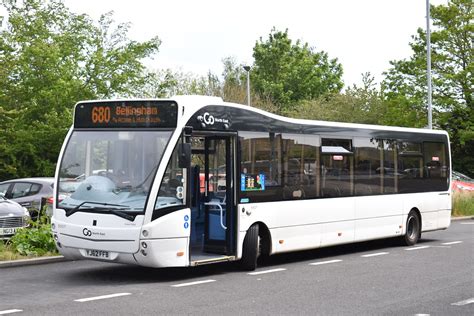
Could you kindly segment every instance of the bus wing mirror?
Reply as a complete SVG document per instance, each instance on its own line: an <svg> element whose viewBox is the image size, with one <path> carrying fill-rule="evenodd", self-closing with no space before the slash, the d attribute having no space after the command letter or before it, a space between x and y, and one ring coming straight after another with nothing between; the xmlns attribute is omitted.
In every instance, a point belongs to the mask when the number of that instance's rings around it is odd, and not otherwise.
<svg viewBox="0 0 474 316"><path fill-rule="evenodd" d="M178 166L181 168L188 168L191 162L191 144L187 143L181 143L180 145L179 143L178 155L179 153Z"/></svg>
<svg viewBox="0 0 474 316"><path fill-rule="evenodd" d="M184 136L186 137L190 137L192 135L193 131L193 127L191 126L185 126L183 130Z"/></svg>

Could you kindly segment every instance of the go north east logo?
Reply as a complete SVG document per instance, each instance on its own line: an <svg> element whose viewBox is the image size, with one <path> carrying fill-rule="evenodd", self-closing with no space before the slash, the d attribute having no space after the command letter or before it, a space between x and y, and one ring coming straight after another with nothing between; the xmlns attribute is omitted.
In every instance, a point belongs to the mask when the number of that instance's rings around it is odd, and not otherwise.
<svg viewBox="0 0 474 316"><path fill-rule="evenodd" d="M90 230L86 228L84 228L82 232L84 236L89 237L93 236L91 235L98 236L105 236L105 233L99 232L93 232Z"/></svg>
<svg viewBox="0 0 474 316"><path fill-rule="evenodd" d="M216 123L222 123L224 124L224 128L227 129L230 127L230 124L228 119L216 118L212 115L207 112L202 115L198 116L197 119L201 124L202 127L204 128L208 126L212 126Z"/></svg>

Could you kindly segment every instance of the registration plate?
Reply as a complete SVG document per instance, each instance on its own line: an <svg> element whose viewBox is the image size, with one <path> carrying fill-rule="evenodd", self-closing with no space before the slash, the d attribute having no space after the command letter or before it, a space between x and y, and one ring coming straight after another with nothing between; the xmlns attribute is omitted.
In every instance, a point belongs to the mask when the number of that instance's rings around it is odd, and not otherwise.
<svg viewBox="0 0 474 316"><path fill-rule="evenodd" d="M85 252L88 257L99 258L106 259L110 259L110 255L108 251L96 250L91 250L87 249Z"/></svg>
<svg viewBox="0 0 474 316"><path fill-rule="evenodd" d="M0 236L3 235L13 235L16 231L17 228L0 228Z"/></svg>

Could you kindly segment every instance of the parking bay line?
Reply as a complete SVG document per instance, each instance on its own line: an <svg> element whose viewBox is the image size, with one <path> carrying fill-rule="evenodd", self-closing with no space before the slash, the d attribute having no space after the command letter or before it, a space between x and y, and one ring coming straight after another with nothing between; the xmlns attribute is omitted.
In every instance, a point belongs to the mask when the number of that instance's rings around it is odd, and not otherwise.
<svg viewBox="0 0 474 316"><path fill-rule="evenodd" d="M378 252L380 253L375 253L363 255L360 256L362 257L371 257L385 255L390 254L387 252Z"/></svg>
<svg viewBox="0 0 474 316"><path fill-rule="evenodd" d="M450 305L461 306L466 305L474 303L474 298L469 298L471 299L467 299L459 302L453 303Z"/></svg>
<svg viewBox="0 0 474 316"><path fill-rule="evenodd" d="M12 310L8 310L0 311L0 315L4 315L14 313L21 312L24 310L18 309L10 309Z"/></svg>
<svg viewBox="0 0 474 316"><path fill-rule="evenodd" d="M284 268L278 268L274 269L268 270L253 272L247 273L249 275L257 275L269 273L284 271L287 269Z"/></svg>
<svg viewBox="0 0 474 316"><path fill-rule="evenodd" d="M100 296L87 298L86 298L74 300L74 301L79 302L85 302L97 300L106 299L111 298L124 296L131 295L131 293L118 293L114 294Z"/></svg>
<svg viewBox="0 0 474 316"><path fill-rule="evenodd" d="M308 265L321 265L335 263L343 261L339 259L334 259L336 260L323 261L311 263Z"/></svg>
<svg viewBox="0 0 474 316"><path fill-rule="evenodd" d="M449 242L441 243L441 245L450 245L459 244L463 242L461 241L451 241L453 242Z"/></svg>
<svg viewBox="0 0 474 316"><path fill-rule="evenodd" d="M419 246L421 247L406 248L404 249L408 251L417 250L423 249L430 248L430 246Z"/></svg>
<svg viewBox="0 0 474 316"><path fill-rule="evenodd" d="M209 279L207 280L197 281L193 282L177 284L176 285L172 285L172 287L182 287L195 285L209 283L214 282L217 280Z"/></svg>
<svg viewBox="0 0 474 316"><path fill-rule="evenodd" d="M459 224L468 225L474 225L474 222L463 222Z"/></svg>

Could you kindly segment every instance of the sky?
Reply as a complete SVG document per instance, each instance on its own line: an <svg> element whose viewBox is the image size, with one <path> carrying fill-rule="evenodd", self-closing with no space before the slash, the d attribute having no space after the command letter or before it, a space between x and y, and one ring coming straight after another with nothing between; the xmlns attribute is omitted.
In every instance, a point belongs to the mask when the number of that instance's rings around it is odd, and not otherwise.
<svg viewBox="0 0 474 316"><path fill-rule="evenodd" d="M326 51L330 58L337 58L344 68L343 80L346 86L361 83L362 73L370 72L379 83L383 78L382 73L390 68L389 61L407 58L411 55L409 44L418 27L426 28L426 0L241 0L237 1L213 0L64 0L66 5L74 13L85 13L97 20L102 13L114 11L114 19L118 22L131 22L129 37L134 40L143 41L158 35L162 42L159 52L154 59L145 61L148 67L154 69L170 68L177 71L188 72L203 76L210 71L221 76L223 69L223 58L232 57L240 64L252 64L253 60L252 54L254 45L261 37L266 40L273 27L282 31L287 29L291 39L306 42L317 51ZM429 0L433 5L446 4L448 0Z"/></svg>

